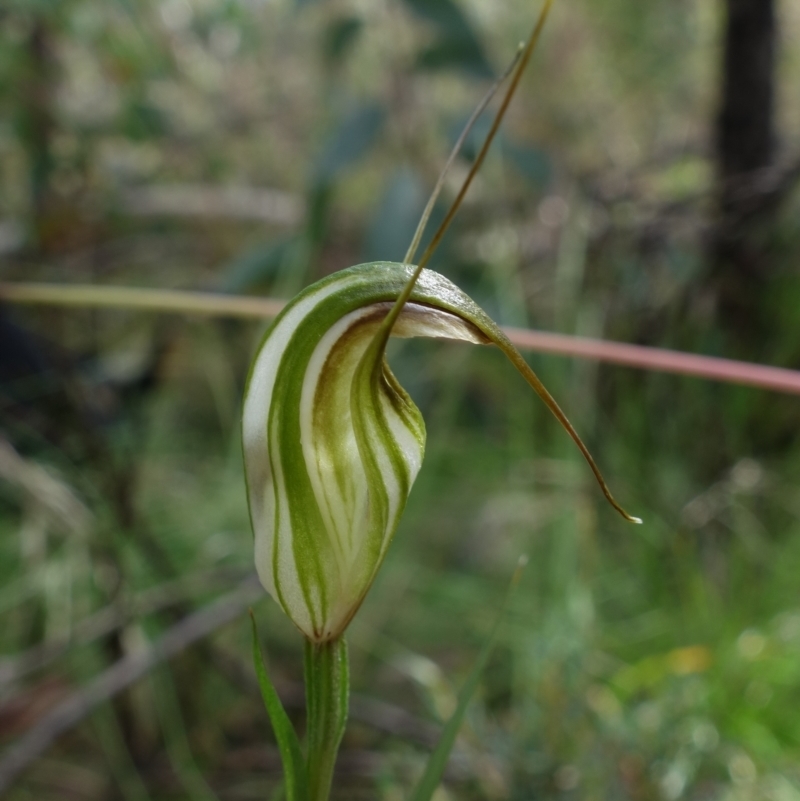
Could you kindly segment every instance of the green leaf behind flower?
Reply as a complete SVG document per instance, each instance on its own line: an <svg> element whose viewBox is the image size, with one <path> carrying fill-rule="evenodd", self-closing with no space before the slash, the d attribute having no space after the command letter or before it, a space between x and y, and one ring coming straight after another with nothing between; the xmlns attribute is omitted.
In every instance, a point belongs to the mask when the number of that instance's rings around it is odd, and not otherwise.
<svg viewBox="0 0 800 801"><path fill-rule="evenodd" d="M287 801L309 801L307 771L304 757L295 731L268 675L259 643L257 628L254 615L251 610L253 660L260 689L276 738L283 765Z"/></svg>

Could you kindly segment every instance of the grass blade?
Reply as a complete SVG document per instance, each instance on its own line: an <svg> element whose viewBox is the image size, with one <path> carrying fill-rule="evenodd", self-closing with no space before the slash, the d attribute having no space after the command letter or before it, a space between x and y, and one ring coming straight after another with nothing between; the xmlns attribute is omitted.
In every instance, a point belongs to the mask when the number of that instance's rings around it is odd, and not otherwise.
<svg viewBox="0 0 800 801"><path fill-rule="evenodd" d="M459 693L457 708L445 725L438 744L429 757L425 770L412 796L410 801L430 801L440 783L457 736L462 724L467 709L477 688L480 678L494 647L498 633L527 560L527 557L521 557L512 579L502 607L494 626L479 655L464 685Z"/></svg>
<svg viewBox="0 0 800 801"><path fill-rule="evenodd" d="M275 733L283 766L287 801L308 801L309 797L306 765L297 735L269 678L259 643L255 618L251 609L251 614L253 642L253 659L262 697Z"/></svg>

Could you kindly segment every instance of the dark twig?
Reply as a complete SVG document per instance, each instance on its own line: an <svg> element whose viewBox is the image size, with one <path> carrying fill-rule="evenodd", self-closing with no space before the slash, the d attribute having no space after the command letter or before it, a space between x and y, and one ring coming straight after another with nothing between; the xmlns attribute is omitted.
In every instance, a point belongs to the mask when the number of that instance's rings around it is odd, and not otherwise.
<svg viewBox="0 0 800 801"><path fill-rule="evenodd" d="M6 692L9 686L31 673L42 669L75 647L89 644L123 627L133 619L158 613L173 607L184 605L189 598L215 589L226 589L242 579L246 571L232 568L207 571L173 580L141 592L129 599L123 598L95 612L74 625L69 637L41 643L21 653L0 659L0 689Z"/></svg>
<svg viewBox="0 0 800 801"><path fill-rule="evenodd" d="M0 757L0 796L10 788L19 775L47 750L59 737L77 725L95 709L140 679L160 663L173 657L241 615L247 607L264 594L255 576L251 576L240 584L238 588L204 608L191 614L168 630L148 648L121 659L62 702L40 720Z"/></svg>

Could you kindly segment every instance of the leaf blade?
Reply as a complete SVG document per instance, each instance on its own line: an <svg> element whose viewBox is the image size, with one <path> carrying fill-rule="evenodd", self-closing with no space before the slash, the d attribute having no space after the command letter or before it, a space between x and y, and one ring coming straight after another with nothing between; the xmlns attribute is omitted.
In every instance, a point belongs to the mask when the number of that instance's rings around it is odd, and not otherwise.
<svg viewBox="0 0 800 801"><path fill-rule="evenodd" d="M309 801L308 781L305 760L295 731L268 675L259 643L255 618L251 609L253 660L262 697L275 734L283 766L287 801Z"/></svg>

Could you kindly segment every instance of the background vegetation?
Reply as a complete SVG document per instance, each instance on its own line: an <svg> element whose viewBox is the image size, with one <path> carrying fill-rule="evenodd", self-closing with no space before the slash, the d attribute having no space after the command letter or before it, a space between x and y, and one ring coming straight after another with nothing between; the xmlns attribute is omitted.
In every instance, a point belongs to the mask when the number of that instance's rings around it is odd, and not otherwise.
<svg viewBox="0 0 800 801"><path fill-rule="evenodd" d="M573 446L497 351L416 341L394 347L392 363L429 423L429 453L386 565L351 631L354 718L344 742L337 798L404 799L493 618L519 553L530 555L530 565L456 751L439 799L699 799L789 801L800 799L800 509L797 398L541 355L530 359L589 443L619 499L646 524L629 528L608 509ZM359 261L401 258L445 154L490 77L502 70L539 9L523 0L7 0L0 8L0 271L1 278L290 296L313 279ZM9 758L44 752L7 789L9 799L241 799L278 797L279 761L249 665L247 603L254 601L278 686L301 722L301 639L251 581L252 562L238 430L243 379L263 324L150 313L5 306L0 317L0 645L0 780L9 776ZM435 264L503 323L798 366L800 362L800 169L800 6L791 0L559 0L506 126ZM144 677L81 712L102 672L138 664ZM177 632L195 632L197 642L162 662L153 648ZM220 598L234 611L199 637L204 612ZM732 64L762 64L747 84ZM52 712L66 702L75 715L69 726ZM61 736L47 749L30 732Z"/></svg>

